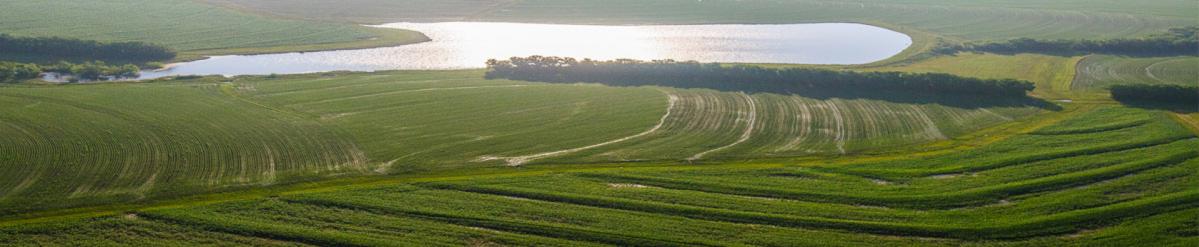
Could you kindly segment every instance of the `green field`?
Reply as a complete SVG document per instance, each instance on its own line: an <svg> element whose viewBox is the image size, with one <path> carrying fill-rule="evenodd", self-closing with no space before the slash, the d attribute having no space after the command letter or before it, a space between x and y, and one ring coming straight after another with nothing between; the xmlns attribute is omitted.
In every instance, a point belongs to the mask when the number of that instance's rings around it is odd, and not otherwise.
<svg viewBox="0 0 1199 247"><path fill-rule="evenodd" d="M1029 99L874 91L849 92L825 99L809 92L765 93L649 86L631 87L484 79L484 70L347 72L235 77L205 77L65 85L29 82L0 85L0 223L1 246L1199 246L1199 115L1122 106L1107 95L1106 86L1127 83L1195 85L1199 79L1199 58L966 53L943 55L928 52L941 43L993 41L1025 37L1044 39L1100 39L1137 37L1199 22L1199 1L1038 0L615 0L595 1L573 0L200 0L22 1L0 0L0 33L110 41L146 41L181 51L179 61L214 55L359 48L407 44L428 40L417 32L359 26L391 22L490 21L622 25L647 24L736 24L854 22L889 28L913 36L913 47L885 61L852 66L765 64L757 66L942 73L981 78L1027 80L1037 84ZM38 54L0 54L0 59L45 62Z"/></svg>
<svg viewBox="0 0 1199 247"><path fill-rule="evenodd" d="M1103 90L1108 86L1120 84L1161 84L1194 85L1199 84L1199 57L1172 57L1150 58L1135 58L1111 56L1094 55L1084 58L1078 65L1078 76L1073 79L1072 90L1088 91Z"/></svg>
<svg viewBox="0 0 1199 247"><path fill-rule="evenodd" d="M908 146L940 141L1045 111L1032 105L958 106L924 103L897 103L867 99L816 99L793 95L759 94L647 87L623 88L594 85L551 84L482 79L482 70L434 72L338 73L291 76L281 78L251 77L228 80L201 79L197 81L59 86L9 86L0 88L0 135L17 137L1 140L0 179L0 205L7 211L25 211L173 196L341 176L404 174L422 171L545 163L557 164L636 161L690 161L853 154L895 150L919 150Z"/></svg>
<svg viewBox="0 0 1199 247"><path fill-rule="evenodd" d="M850 246L871 245L994 246L1127 245L1186 246L1198 243L1199 183L1193 173L1199 166L1196 135L1160 112L1117 107L1101 107L1045 128L965 152L924 158L840 163L731 163L716 165L635 166L509 176L474 176L346 187L307 192L299 191L266 198L140 210L105 217L11 226L0 230L0 241L24 245L98 243L123 244L151 244L168 235L185 244L214 243L280 245L553 245L784 246L799 245ZM1135 123L1116 128L1104 121L1112 118ZM1082 147L1064 143L1088 143Z"/></svg>
<svg viewBox="0 0 1199 247"><path fill-rule="evenodd" d="M284 112L273 111L222 93L222 84L200 84L142 85L130 84L64 86L4 87L0 91L0 133L8 137L0 141L0 173L3 178L0 203L6 211L33 209L43 207L69 207L80 201L91 204L135 200L151 195L192 193L198 190L214 190L233 185L267 185L280 181L331 173L367 173L370 168L357 144L312 120Z"/></svg>
<svg viewBox="0 0 1199 247"><path fill-rule="evenodd" d="M1005 55L964 53L950 56L940 56L929 59L921 60L911 64L871 68L864 70L888 71L947 73L971 77L990 78L1015 78L1035 82L1037 89L1032 93L1040 98L1057 99L1062 99L1070 97L1071 81L1075 73L1075 66L1080 58L1076 58L1033 54Z"/></svg>
<svg viewBox="0 0 1199 247"><path fill-rule="evenodd" d="M669 0L647 1L638 0L594 1L577 0L487 1L454 0L450 1L432 0L358 0L333 2L313 0L291 1L253 0L249 1L203 0L232 8L277 15L321 20L378 23L409 21L490 21L601 24L681 24L855 22L908 27L952 37L973 40L1006 39L1017 37L1048 38L1105 38L1138 36L1161 31L1171 26L1192 25L1198 20L1194 14L1195 2L1190 0L1176 0L1144 2L1071 0L1048 3L1031 0L985 1L881 1L877 0L845 1L804 0L790 1L744 0Z"/></svg>
<svg viewBox="0 0 1199 247"><path fill-rule="evenodd" d="M481 70L457 73L435 72L401 73L402 82L394 76L355 76L338 78L336 83L308 78L293 80L248 80L245 95L250 98L320 118L357 136L372 159L402 166L458 165L490 156L497 158L551 158L562 163L637 160L675 160L717 157L761 157L843 153L941 140L999 123L1036 113L1038 108L1018 105L1003 107L973 108L891 103L879 100L857 99L821 100L792 95L760 94L750 95L728 92L643 87L637 88L613 88L594 85L554 85L519 83L510 81L480 81ZM561 91L565 89L585 92L598 98ZM602 116L575 116L581 113L594 113Z"/></svg>
<svg viewBox="0 0 1199 247"><path fill-rule="evenodd" d="M421 34L402 30L370 28L347 24L331 23L273 18L243 13L187 0L121 0L99 1L76 0L36 1L2 0L0 11L0 33L22 36L45 37L49 36L104 41L142 41L162 45L185 53L183 59L191 59L196 54L254 53L387 46L419 42L425 39Z"/></svg>

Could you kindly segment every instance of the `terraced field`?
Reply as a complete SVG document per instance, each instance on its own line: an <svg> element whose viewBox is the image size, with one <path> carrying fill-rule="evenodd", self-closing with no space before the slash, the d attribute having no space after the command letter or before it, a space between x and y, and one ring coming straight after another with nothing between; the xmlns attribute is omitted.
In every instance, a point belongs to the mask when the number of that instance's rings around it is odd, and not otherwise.
<svg viewBox="0 0 1199 247"><path fill-rule="evenodd" d="M1199 57L1171 57L1149 58L1136 58L1100 55L1093 55L1085 58L1078 65L1078 75L1074 78L1071 88L1075 90L1088 91L1103 90L1108 86L1120 84L1135 84L1139 83L1154 84L1199 85Z"/></svg>
<svg viewBox="0 0 1199 247"><path fill-rule="evenodd" d="M204 0L223 6L278 15L324 20L378 23L409 21L481 21L613 24L805 23L816 22L861 22L903 26L957 38L972 40L1007 39L1018 37L1047 38L1088 38L1097 39L1138 36L1160 31L1170 26L1194 25L1194 1L1180 0L1141 2L1072 0L1051 3L1029 0L1005 1L877 1L873 0L855 1L800 0L790 1L742 0L667 0L651 1L629 0L590 1L580 0L478 1L464 0L444 1L422 0L389 1L379 0L359 0L332 2L312 0L286 1L252 0L248 1Z"/></svg>
<svg viewBox="0 0 1199 247"><path fill-rule="evenodd" d="M5 136L0 142L0 207L5 212L30 210L45 207L67 207L80 203L94 204L104 202L128 201L146 197L216 190L237 185L262 185L324 174L349 173L368 173L372 169L357 144L340 134L320 126L318 122L288 113L274 111L221 93L226 85L210 84L172 84L163 85L115 84L111 85L7 87L0 88L0 135Z"/></svg>
<svg viewBox="0 0 1199 247"><path fill-rule="evenodd" d="M74 85L0 84L0 246L1095 246L1199 246L1199 113L1177 113L1119 106L1102 89L1118 83L1195 84L1199 58L966 54L930 57L916 56L940 43L1032 38L1097 39L1136 37L1198 22L1196 0L1121 1L1117 0L847 0L604 0L350 0L342 1L200 0L24 1L0 0L0 32L24 36L58 36L106 41L148 41L181 50L181 60L216 54L298 51L386 46L427 40L419 33L361 27L354 24L405 21L488 21L599 24L659 24L859 22L890 28L912 35L915 47L881 63L853 66L783 65L871 71L938 72L972 77L1021 79L1036 82L1035 99L1008 100L895 92L844 92L833 98L816 92L766 93L656 87L622 87L484 79L482 70L442 71L336 72L279 76L211 77Z"/></svg>
<svg viewBox="0 0 1199 247"><path fill-rule="evenodd" d="M536 153L589 145L636 134L652 127L666 112L667 98L661 91L649 88L617 88L589 85L557 85L501 80L482 80L482 71L452 71L448 72L401 72L370 75L356 74L331 77L310 76L284 80L246 80L237 82L242 93L252 100L309 116L352 135L362 146L370 159L382 163L393 172L420 169L480 166L478 160L485 156Z"/></svg>
<svg viewBox="0 0 1199 247"><path fill-rule="evenodd" d="M62 86L7 86L0 88L0 130L0 158L0 210L13 212L141 200L345 176L384 174L411 174L418 171L526 165L656 160L698 162L733 159L853 154L899 149L949 138L1044 111L1028 105L954 106L934 102L900 103L868 99L817 99L794 95L762 94L648 87L625 88L590 85L552 84L482 79L482 70L366 73L334 73L271 77Z"/></svg>
<svg viewBox="0 0 1199 247"><path fill-rule="evenodd" d="M1199 243L1199 180L1194 171L1199 169L1199 138L1162 112L1116 107L1103 107L1048 127L964 152L926 158L834 163L729 163L714 165L629 166L496 176L444 177L293 193L252 200L130 211L120 215L0 227L0 241L25 245L85 243L153 243L159 236L172 235L187 245L217 241L236 244L311 245L538 245L571 246L607 245L708 246L858 246L862 245L979 246L1143 245L1160 246L1189 246ZM1106 119L1132 123L1115 126Z"/></svg>
<svg viewBox="0 0 1199 247"><path fill-rule="evenodd" d="M557 161L564 162L577 159L591 162L611 160L688 160L803 156L817 154L848 154L942 140L978 129L1036 113L1038 108L1027 106L968 108L929 104L908 104L866 99L818 99L795 95L729 93L706 90L671 90L666 92L677 99L673 115L665 116L663 126L654 133L621 144L584 151Z"/></svg>
<svg viewBox="0 0 1199 247"><path fill-rule="evenodd" d="M816 99L793 95L761 94L645 87L633 88L614 88L595 85L555 85L497 80L480 81L481 71L460 72L421 72L371 76L355 75L332 78L305 78L289 80L249 80L237 82L249 98L316 117L353 134L373 160L386 162L391 168L404 169L457 166L496 161L513 165L539 161L560 163L653 160L681 160L722 159L738 157L784 157L815 154L840 154L936 141L1039 112L1039 108L1017 104L982 108L898 103L865 99Z"/></svg>
<svg viewBox="0 0 1199 247"><path fill-rule="evenodd" d="M224 53L240 51L215 51L215 49L246 48L259 48L255 50L241 50L242 53L295 50L310 50L321 47L328 48L364 47L402 44L423 41L424 36L414 32L359 27L355 25L271 18L237 12L188 0L109 0L105 1L71 0L39 1L0 0L0 33L22 36L52 36L104 41L141 41L159 44L181 51L195 51L206 50L205 54Z"/></svg>

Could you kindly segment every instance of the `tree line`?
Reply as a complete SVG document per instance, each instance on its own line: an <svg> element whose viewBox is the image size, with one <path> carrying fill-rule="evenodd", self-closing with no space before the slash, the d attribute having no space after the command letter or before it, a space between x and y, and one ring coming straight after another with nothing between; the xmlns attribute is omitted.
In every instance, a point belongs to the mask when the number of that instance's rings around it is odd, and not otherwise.
<svg viewBox="0 0 1199 247"><path fill-rule="evenodd" d="M47 56L55 58L77 58L85 60L132 61L139 61L139 62L168 60L176 57L176 53L168 48L144 42L114 42L110 43L94 41L53 37L19 37L6 34L0 34L0 53L19 54L27 54L41 56Z"/></svg>
<svg viewBox="0 0 1199 247"><path fill-rule="evenodd" d="M652 85L685 88L707 88L728 91L788 93L800 93L812 91L871 92L905 91L921 93L1025 98L1028 92L1034 89L1033 82L1011 79L979 79L939 73L871 72L862 72L809 68L793 68L779 69L754 66L728 66L717 63L702 63L691 61L660 60L646 61L627 59L604 61L545 56L515 57L508 60L487 60L488 71L485 76L489 79L507 79L561 83L589 82L618 86L633 86Z"/></svg>
<svg viewBox="0 0 1199 247"><path fill-rule="evenodd" d="M105 80L127 78L135 78L140 76L140 68L134 64L116 65L110 65L101 61L96 61L92 62L79 63L61 62L51 65L44 65L4 62L0 62L0 82L18 82L26 80L39 78L45 73L53 73L70 78L72 82L80 80L96 81Z"/></svg>
<svg viewBox="0 0 1199 247"><path fill-rule="evenodd" d="M0 82L17 82L25 80L34 79L39 77L43 71L37 64L29 64L5 62L0 62Z"/></svg>
<svg viewBox="0 0 1199 247"><path fill-rule="evenodd" d="M1168 105L1189 107L1193 111L1199 111L1199 86L1166 85L1156 84L1120 84L1109 87L1113 99L1121 102L1132 103L1145 103L1161 105Z"/></svg>
<svg viewBox="0 0 1199 247"><path fill-rule="evenodd" d="M944 45L935 49L934 52L942 54L954 54L960 52L985 52L1001 54L1033 53L1069 56L1092 54L1106 54L1136 56L1175 56L1186 55L1190 56L1199 55L1199 26L1188 26L1190 27L1172 28L1164 33L1151 35L1143 38L1097 40L1067 40L1063 39L1049 40L1022 38L997 42L979 43L956 45Z"/></svg>

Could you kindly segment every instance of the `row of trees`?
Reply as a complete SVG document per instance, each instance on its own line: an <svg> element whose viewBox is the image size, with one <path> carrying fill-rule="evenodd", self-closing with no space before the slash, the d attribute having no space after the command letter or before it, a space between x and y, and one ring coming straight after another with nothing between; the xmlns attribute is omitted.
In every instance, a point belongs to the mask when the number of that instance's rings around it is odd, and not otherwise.
<svg viewBox="0 0 1199 247"><path fill-rule="evenodd" d="M135 78L140 76L140 68L134 64L118 65L110 65L101 61L93 61L95 62L76 63L62 62L52 65L41 66L34 64L13 63L7 62L0 62L0 82L18 82L26 80L38 78L44 73L53 73L76 80L84 80L95 81L128 78Z"/></svg>
<svg viewBox="0 0 1199 247"><path fill-rule="evenodd" d="M43 71L40 67L34 64L13 63L7 62L0 62L0 82L16 82L38 78Z"/></svg>
<svg viewBox="0 0 1199 247"><path fill-rule="evenodd" d="M1199 86L1166 85L1150 84L1122 84L1109 87L1113 98L1118 101L1132 103L1146 103L1189 107L1193 110L1199 110Z"/></svg>
<svg viewBox="0 0 1199 247"><path fill-rule="evenodd" d="M143 42L120 42L108 43L89 40L72 39L53 37L18 37L0 33L0 53L19 54L28 54L40 56L48 56L56 59L73 58L85 60L132 61L142 62L167 60L175 58L176 53L168 48Z"/></svg>
<svg viewBox="0 0 1199 247"><path fill-rule="evenodd" d="M110 65L102 61L93 61L95 62L76 63L63 62L50 66L44 67L43 70L47 72L52 72L72 76L78 79L87 80L103 80L129 78L135 78L140 76L140 68L134 64L116 65Z"/></svg>
<svg viewBox="0 0 1199 247"><path fill-rule="evenodd" d="M625 59L609 61L582 60L558 57L532 56L523 58L515 56L509 60L488 60L486 77L490 79L499 78L532 81L570 83L577 82L587 82L621 86L653 85L684 88L706 88L729 91L789 93L800 93L808 91L860 91L873 92L896 91L942 94L1017 97L1022 98L1035 87L1032 82L1010 79L982 79L935 73L861 72L808 68L773 69L754 66L727 66L716 63L683 62L671 60L644 61Z"/></svg>
<svg viewBox="0 0 1199 247"><path fill-rule="evenodd" d="M1045 40L1022 38L999 42L982 43L959 45L947 45L937 48L934 52L945 54L952 54L963 51L986 52L1002 54L1033 53L1070 56L1092 54L1107 54L1137 56L1162 56L1199 55L1199 27L1191 26L1192 27L1174 28L1165 33L1153 35L1144 38L1126 39L1094 40Z"/></svg>

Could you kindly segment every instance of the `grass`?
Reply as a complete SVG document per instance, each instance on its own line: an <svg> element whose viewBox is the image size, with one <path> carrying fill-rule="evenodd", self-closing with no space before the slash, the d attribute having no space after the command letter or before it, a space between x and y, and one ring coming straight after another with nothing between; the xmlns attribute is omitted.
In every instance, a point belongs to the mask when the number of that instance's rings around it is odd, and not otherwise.
<svg viewBox="0 0 1199 247"><path fill-rule="evenodd" d="M1121 82L1188 83L1190 58L1061 57L1034 55L961 54L957 56L917 57L938 40L949 42L1013 38L1104 38L1136 36L1195 21L1192 1L942 1L606 1L601 4L585 1L344 1L340 3L206 0L244 13L185 1L112 1L4 2L0 32L159 42L185 51L181 60L211 55L371 47L421 40L419 35L310 20L366 22L467 20L563 22L595 24L861 22L892 28L915 36L917 46L888 61L846 69L952 73L967 76L1026 79L1038 83L1038 98L1077 100L1056 113L1021 104L966 104L970 100L904 99L819 99L799 96L648 87L624 88L479 79L482 71L425 71L323 74L64 86L10 85L0 87L0 137L0 173L0 245L47 245L462 246L642 246L864 246L928 246L1199 245L1199 152L1199 116L1112 106L1095 88ZM162 10L151 15L131 11L133 5ZM246 14L264 12L298 19L278 19Z"/></svg>
<svg viewBox="0 0 1199 247"><path fill-rule="evenodd" d="M167 234L177 234L183 243L195 243L218 237L244 243L376 246L407 245L605 245L716 246L817 244L839 246L879 245L926 246L1086 245L1124 243L1159 245L1189 245L1199 240L1192 230L1199 200L1194 170L1199 168L1195 135L1164 113L1106 105L1037 130L957 154L944 154L926 158L840 163L806 162L757 165L733 162L719 165L593 166L528 165L526 174L503 168L493 175L469 175L404 179L383 183L363 183L352 186L315 186L308 189L229 200L127 209L119 215L45 221L0 227L0 238L25 244L78 243L140 243ZM1068 143L1090 142L1095 146L1119 145L1132 136L1182 136L1178 141L1129 149L1076 153ZM951 167L955 164L986 164L997 160L1024 161L957 174L931 176L920 167ZM1103 128L1112 119L1145 123L1127 128ZM140 226L157 226L106 240L99 239ZM1072 153L1043 159L1024 159L1037 153ZM864 171L895 176L862 176Z"/></svg>
<svg viewBox="0 0 1199 247"><path fill-rule="evenodd" d="M0 232L0 242L14 246L48 245L65 246L105 246L128 245L151 246L196 245L206 244L213 245L296 246L288 243L268 239L210 232L190 227L158 222L142 220L134 215L125 216L90 219L57 223L25 228L20 230ZM72 227L82 225L89 227Z"/></svg>
<svg viewBox="0 0 1199 247"><path fill-rule="evenodd" d="M218 83L189 84L168 83L164 84L118 84L71 86L7 86L0 92L2 132L9 137L0 142L0 165L4 171L2 204L7 212L50 207L69 207L82 203L90 204L135 200L149 196L188 193L238 185L263 185L329 173L369 173L369 167L356 144L343 135L321 126L317 122L253 105L222 94Z"/></svg>
<svg viewBox="0 0 1199 247"><path fill-rule="evenodd" d="M947 73L971 77L990 78L1012 78L1030 81L1035 83L1037 87L1033 94L1039 97L1049 99L1065 99L1073 96L1070 91L1071 81L1075 76L1075 66L1080 58L1065 57L1033 54L1023 54L1010 56L991 54L964 53L952 56L940 56L915 62L910 64L873 68L866 70L917 72L926 72Z"/></svg>
<svg viewBox="0 0 1199 247"><path fill-rule="evenodd" d="M213 55L235 53L253 53L357 48L387 46L413 43L428 40L422 35L411 31L384 30L345 24L271 18L232 11L222 8L186 0L168 0L162 1L140 0L92 1L76 0L52 1L16 1L6 0L0 2L6 8L0 9L0 32L20 36L52 36L104 41L141 41L158 44L183 52L181 59L195 59L197 55Z"/></svg>
<svg viewBox="0 0 1199 247"><path fill-rule="evenodd" d="M420 72L395 74L407 81L396 81L396 76L346 76L334 78L299 77L288 80L253 80L239 81L249 98L319 118L356 136L372 160L393 164L396 169L426 169L432 166L440 167L469 165L487 157L511 160L535 157L558 163L646 160L723 159L738 157L786 157L814 154L841 154L885 147L895 147L941 140L1039 112L1038 108L1018 105L983 108L912 104L863 99L817 99L791 95L763 94L752 95L706 90L684 90L652 87L614 88L591 85L553 85L506 81L482 81L480 71ZM537 156L564 150L559 155ZM442 114L435 118L399 116L430 116ZM575 116L580 113L599 114L588 116Z"/></svg>
<svg viewBox="0 0 1199 247"><path fill-rule="evenodd" d="M603 163L653 160L699 162L751 158L788 158L796 156L862 154L888 149L912 150L914 145L940 141L1042 112L1039 108L1019 105L980 108L862 99L815 99L792 95L756 94L646 87L621 88L592 85L551 84L481 79L481 70L366 73L329 73L278 77L202 78L193 80L63 86L11 85L0 91L0 135L16 137L0 140L1 204L5 212L18 213L174 197L323 179L333 176L363 176L537 164Z"/></svg>
<svg viewBox="0 0 1199 247"><path fill-rule="evenodd" d="M1194 69L1199 66L1199 57L1175 57L1141 58L1100 55L1092 55L1081 60L1078 66L1078 76L1074 78L1071 89L1081 91L1104 91L1107 86L1122 84L1132 84L1137 83L1158 84L1193 85L1199 82L1199 71Z"/></svg>

